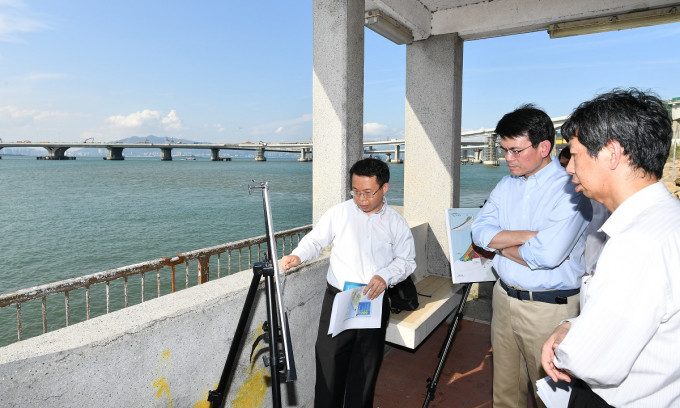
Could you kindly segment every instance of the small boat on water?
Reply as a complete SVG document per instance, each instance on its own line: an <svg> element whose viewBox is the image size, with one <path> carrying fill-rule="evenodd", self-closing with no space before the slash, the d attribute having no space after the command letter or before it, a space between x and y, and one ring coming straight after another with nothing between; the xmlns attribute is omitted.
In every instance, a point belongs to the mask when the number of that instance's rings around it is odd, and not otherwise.
<svg viewBox="0 0 680 408"><path fill-rule="evenodd" d="M196 160L195 156L194 155L190 155L192 156L189 156L183 159L186 160Z"/></svg>

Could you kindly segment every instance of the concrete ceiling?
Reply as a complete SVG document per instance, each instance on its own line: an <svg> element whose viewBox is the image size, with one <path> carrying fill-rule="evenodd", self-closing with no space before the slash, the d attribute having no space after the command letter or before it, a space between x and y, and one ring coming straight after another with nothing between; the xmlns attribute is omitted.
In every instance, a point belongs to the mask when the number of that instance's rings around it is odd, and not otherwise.
<svg viewBox="0 0 680 408"><path fill-rule="evenodd" d="M422 40L434 35L457 33L465 40L470 40L529 32L547 30L549 25L592 18L614 16L633 12L658 9L680 5L679 0L365 0L365 10L379 9L411 30L415 41Z"/></svg>

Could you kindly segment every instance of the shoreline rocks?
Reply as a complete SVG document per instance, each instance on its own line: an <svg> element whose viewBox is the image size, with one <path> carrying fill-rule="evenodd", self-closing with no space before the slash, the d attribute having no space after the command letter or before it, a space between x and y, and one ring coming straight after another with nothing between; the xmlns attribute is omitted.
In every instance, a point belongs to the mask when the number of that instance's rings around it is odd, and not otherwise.
<svg viewBox="0 0 680 408"><path fill-rule="evenodd" d="M671 158L664 167L664 172L661 181L665 184L668 189L676 198L680 199L680 160L675 160L675 177L672 181L673 175L673 162Z"/></svg>

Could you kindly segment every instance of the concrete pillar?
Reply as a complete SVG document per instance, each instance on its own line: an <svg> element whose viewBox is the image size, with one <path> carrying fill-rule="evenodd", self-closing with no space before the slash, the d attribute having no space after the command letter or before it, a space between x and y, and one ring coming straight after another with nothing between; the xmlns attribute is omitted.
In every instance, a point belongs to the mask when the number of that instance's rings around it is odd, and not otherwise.
<svg viewBox="0 0 680 408"><path fill-rule="evenodd" d="M497 142L497 135L494 133L487 135L486 143L487 143L484 149L485 159L483 164L487 166L498 166L499 163L496 144Z"/></svg>
<svg viewBox="0 0 680 408"><path fill-rule="evenodd" d="M364 156L369 158L373 158L374 148L373 146L369 146L365 149L364 150Z"/></svg>
<svg viewBox="0 0 680 408"><path fill-rule="evenodd" d="M306 162L311 161L311 159L310 155L311 149L309 148L301 148L300 151L300 158L297 160L300 162Z"/></svg>
<svg viewBox="0 0 680 408"><path fill-rule="evenodd" d="M448 261L448 240L444 215L446 209L458 207L460 195L460 166L463 47L463 40L456 34L433 36L406 46L406 87L405 142L409 152L404 171L404 215L411 226L426 222L429 226L427 244L427 267L428 272L450 277L450 267Z"/></svg>
<svg viewBox="0 0 680 408"><path fill-rule="evenodd" d="M671 175L671 181L675 181L677 173L675 163L677 158L676 155L677 146L680 145L679 141L680 137L680 102L674 102L671 106L671 116L673 121L672 123L673 135L672 152L672 156L673 163Z"/></svg>
<svg viewBox="0 0 680 408"><path fill-rule="evenodd" d="M52 160L62 160L66 159L65 155L66 149L67 151L69 147L63 147L47 146L45 147L48 152L48 156L45 157L45 159Z"/></svg>
<svg viewBox="0 0 680 408"><path fill-rule="evenodd" d="M403 163L403 161L404 160L400 159L400 145L395 145L394 158L389 162L397 164Z"/></svg>
<svg viewBox="0 0 680 408"><path fill-rule="evenodd" d="M266 161L266 158L264 154L265 150L265 148L263 147L257 147L256 150L255 161Z"/></svg>
<svg viewBox="0 0 680 408"><path fill-rule="evenodd" d="M314 145L313 178L313 218L314 224L328 208L349 198L350 183L348 173L352 164L363 157L363 98L364 66L364 0L313 0L313 141Z"/></svg>
<svg viewBox="0 0 680 408"><path fill-rule="evenodd" d="M172 156L171 154L172 148L161 148L161 161L172 161Z"/></svg>
<svg viewBox="0 0 680 408"><path fill-rule="evenodd" d="M474 158L472 159L472 163L475 164L482 163L482 149L481 149L477 148L479 149L474 149L473 152Z"/></svg>
<svg viewBox="0 0 680 408"><path fill-rule="evenodd" d="M218 161L220 160L219 155L220 149L218 148L211 148L211 161Z"/></svg>
<svg viewBox="0 0 680 408"><path fill-rule="evenodd" d="M103 158L106 160L124 160L123 153L122 155L123 149L122 147L114 147L108 146L110 147L107 147L108 152L108 156Z"/></svg>

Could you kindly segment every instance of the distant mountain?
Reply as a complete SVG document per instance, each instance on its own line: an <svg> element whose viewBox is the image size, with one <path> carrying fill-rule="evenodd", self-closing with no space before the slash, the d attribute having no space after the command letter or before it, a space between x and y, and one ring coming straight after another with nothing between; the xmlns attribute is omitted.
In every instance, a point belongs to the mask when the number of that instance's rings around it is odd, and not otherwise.
<svg viewBox="0 0 680 408"><path fill-rule="evenodd" d="M150 144L180 143L185 144L201 144L204 142L198 142L185 139L170 138L160 137L152 135L146 136L135 136L113 141L111 143ZM66 154L78 157L88 157L99 156L103 157L107 155L108 151L102 148L71 148ZM136 148L134 149L126 149L124 155L131 157L148 156L154 157L162 155L158 148ZM210 151L182 149L173 149L173 156L195 155L196 156L210 156Z"/></svg>
<svg viewBox="0 0 680 408"><path fill-rule="evenodd" d="M205 142L198 142L185 139L168 138L153 136L155 135L149 135L145 137L138 136L134 136L114 141L114 143L145 143L145 142L157 144L162 143L169 143L167 142L175 143L198 144L202 144Z"/></svg>

